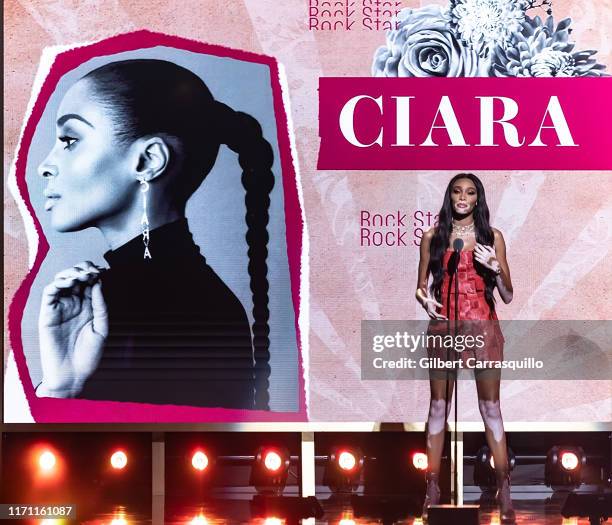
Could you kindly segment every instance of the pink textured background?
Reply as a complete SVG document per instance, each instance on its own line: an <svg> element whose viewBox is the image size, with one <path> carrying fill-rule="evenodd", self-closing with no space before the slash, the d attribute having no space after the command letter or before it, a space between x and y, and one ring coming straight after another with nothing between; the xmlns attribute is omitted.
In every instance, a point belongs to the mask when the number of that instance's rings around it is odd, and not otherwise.
<svg viewBox="0 0 612 525"><path fill-rule="evenodd" d="M416 275L417 248L359 248L358 210L390 211L439 208L441 189L453 172L316 172L315 167L318 150L317 89L319 76L368 76L372 54L384 41L383 31L309 32L307 28L307 1L250 0L227 3L196 0L177 2L99 0L11 1L5 2L5 109L4 174L10 169L41 53L45 46L91 41L125 31L143 28L274 56L284 64L288 80L310 243L310 416L311 420L424 421L428 390L427 384L360 381L359 326L360 319L403 319L421 315L413 298ZM611 243L612 173L480 172L488 191L493 221L510 239L509 257L515 288L515 301L499 308L500 318L610 319L609 298L612 275L606 260ZM611 382L538 383L516 382L503 385L502 399L505 420L606 421L611 420ZM554 1L555 18L573 17L573 38L581 49L597 49L599 62L612 65L608 28L612 26L612 1ZM4 297L7 304L27 271L27 248L22 219L10 194L5 191L5 270ZM461 418L467 420L479 420L472 383L462 383ZM404 2L405 6L417 7L421 2Z"/></svg>

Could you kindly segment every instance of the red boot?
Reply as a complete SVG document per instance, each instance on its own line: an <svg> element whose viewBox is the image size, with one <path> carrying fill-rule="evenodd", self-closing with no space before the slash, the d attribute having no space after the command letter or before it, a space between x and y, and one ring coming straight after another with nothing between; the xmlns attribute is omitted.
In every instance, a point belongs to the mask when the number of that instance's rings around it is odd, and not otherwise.
<svg viewBox="0 0 612 525"><path fill-rule="evenodd" d="M426 472L426 494L423 506L422 514L422 518L425 522L428 518L428 510L431 505L435 505L439 504L440 500L439 473L431 472Z"/></svg>
<svg viewBox="0 0 612 525"><path fill-rule="evenodd" d="M502 470L496 472L497 489L498 488L496 497L500 510L500 521L502 525L516 524L516 517L511 498L511 491L510 474L508 470Z"/></svg>

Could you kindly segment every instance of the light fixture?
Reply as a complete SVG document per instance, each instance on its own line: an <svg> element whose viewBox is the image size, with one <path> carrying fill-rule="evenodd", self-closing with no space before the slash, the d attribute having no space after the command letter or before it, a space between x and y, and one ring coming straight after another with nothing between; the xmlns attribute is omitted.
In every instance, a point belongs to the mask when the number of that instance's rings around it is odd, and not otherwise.
<svg viewBox="0 0 612 525"><path fill-rule="evenodd" d="M206 470L210 463L209 459L206 453L201 450L197 450L192 456L191 463L193 468L198 471L202 472Z"/></svg>
<svg viewBox="0 0 612 525"><path fill-rule="evenodd" d="M346 493L354 492L359 485L361 474L363 469L364 457L360 450L346 447L336 447L331 452L326 463L323 479L323 484L328 486L333 492Z"/></svg>
<svg viewBox="0 0 612 525"><path fill-rule="evenodd" d="M118 450L112 453L110 460L110 463L113 469L120 470L124 469L127 466L128 460L127 456L125 452L121 450Z"/></svg>
<svg viewBox="0 0 612 525"><path fill-rule="evenodd" d="M483 492L488 492L493 490L496 488L495 465L494 459L489 447L485 445L478 450L475 460L474 471L474 484L480 487ZM509 469L513 471L516 461L515 455L512 450L509 447L507 450Z"/></svg>
<svg viewBox="0 0 612 525"><path fill-rule="evenodd" d="M414 467L418 470L426 471L428 464L427 455L422 452L417 452L412 454L412 463Z"/></svg>
<svg viewBox="0 0 612 525"><path fill-rule="evenodd" d="M342 470L350 472L354 469L357 463L357 459L353 453L347 450L342 450L338 455L337 462L338 460L338 465Z"/></svg>
<svg viewBox="0 0 612 525"><path fill-rule="evenodd" d="M44 450L40 455L38 459L38 463L41 471L46 472L50 472L54 469L57 462L55 454L49 450Z"/></svg>
<svg viewBox="0 0 612 525"><path fill-rule="evenodd" d="M577 456L574 452L566 451L561 453L561 464L564 469L568 471L575 470L579 464L579 460Z"/></svg>
<svg viewBox="0 0 612 525"><path fill-rule="evenodd" d="M586 456L582 447L562 446L553 446L547 453L545 468L545 484L555 490L572 490L579 487L582 482L582 473L583 467L586 463Z"/></svg>
<svg viewBox="0 0 612 525"><path fill-rule="evenodd" d="M290 458L289 453L285 448L269 447L260 447L256 452L251 468L250 479L250 484L255 487L258 493L265 494L282 494L286 484L290 463Z"/></svg>
<svg viewBox="0 0 612 525"><path fill-rule="evenodd" d="M263 458L265 468L271 472L276 472L282 467L283 463L282 459L278 452L274 450L270 450L264 453L264 460Z"/></svg>

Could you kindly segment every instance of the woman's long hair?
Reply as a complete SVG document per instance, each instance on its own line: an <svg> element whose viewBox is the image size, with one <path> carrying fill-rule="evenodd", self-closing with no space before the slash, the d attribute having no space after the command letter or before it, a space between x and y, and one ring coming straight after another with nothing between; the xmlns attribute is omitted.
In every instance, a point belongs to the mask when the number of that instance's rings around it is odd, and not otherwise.
<svg viewBox="0 0 612 525"><path fill-rule="evenodd" d="M430 246L430 253L429 270L432 276L432 282L430 289L436 300L441 301L441 291L444 274L443 260L445 253L449 247L449 241L452 231L453 210L451 198L452 189L457 180L468 179L474 183L477 193L477 203L473 210L474 223L477 243L493 246L494 242L494 234L489 222L490 215L486 200L484 186L478 177L470 173L460 173L452 178L448 184L444 197L442 206L439 212L438 224L435 230ZM493 292L495 285L495 274L474 260L475 268L478 274L483 277L486 286L485 293L486 301L493 310L495 303Z"/></svg>
<svg viewBox="0 0 612 525"><path fill-rule="evenodd" d="M237 154L242 173L241 181L246 192L245 197L250 284L253 301L253 339L255 370L255 408L269 410L270 343L268 283L267 274L268 237L267 226L269 219L270 193L274 185L272 166L274 158L271 145L263 138L261 125L253 117L216 101L201 78L189 70L167 61L151 59L137 59L109 63L87 74L84 78L92 82L94 99L108 109L113 117L117 138L124 143L149 135L165 134L178 140L180 151L174 151L172 140L168 145L172 152L169 168L176 168L179 174L170 181L167 194L179 206L183 206L213 167L221 144L225 144ZM179 167L172 162L181 162Z"/></svg>

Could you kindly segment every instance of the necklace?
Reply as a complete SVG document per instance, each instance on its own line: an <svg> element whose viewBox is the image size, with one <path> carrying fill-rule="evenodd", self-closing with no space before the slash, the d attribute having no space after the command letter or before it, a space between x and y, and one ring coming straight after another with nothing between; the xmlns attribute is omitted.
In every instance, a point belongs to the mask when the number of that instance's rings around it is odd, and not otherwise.
<svg viewBox="0 0 612 525"><path fill-rule="evenodd" d="M458 225L453 220L452 225L452 233L458 236L470 235L475 233L475 226L474 222L466 225Z"/></svg>

